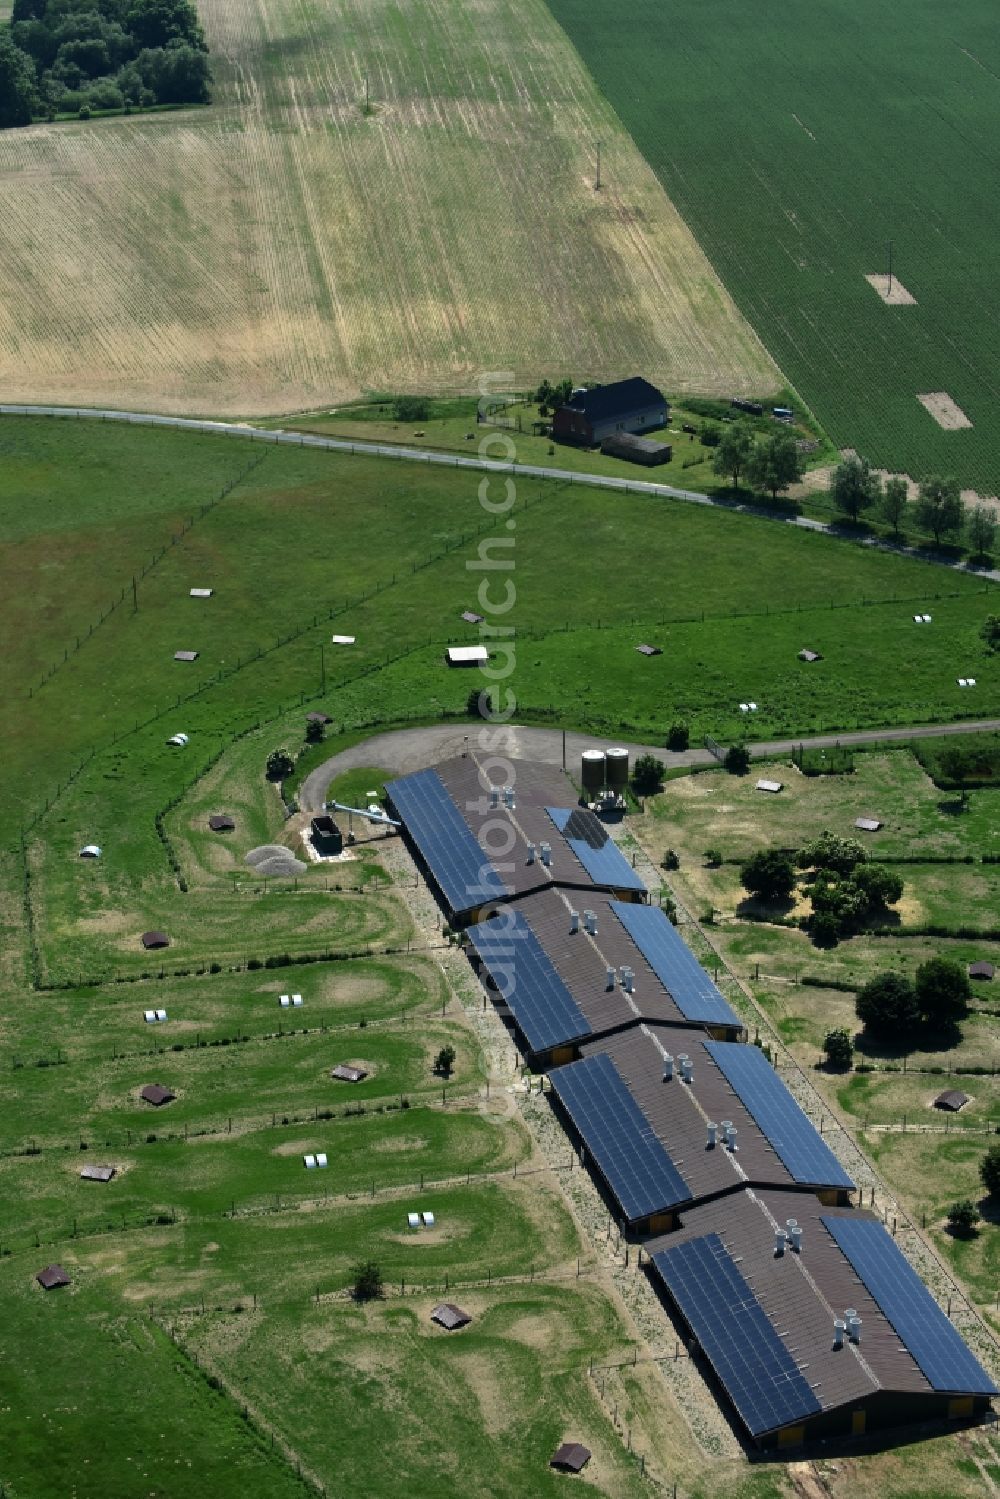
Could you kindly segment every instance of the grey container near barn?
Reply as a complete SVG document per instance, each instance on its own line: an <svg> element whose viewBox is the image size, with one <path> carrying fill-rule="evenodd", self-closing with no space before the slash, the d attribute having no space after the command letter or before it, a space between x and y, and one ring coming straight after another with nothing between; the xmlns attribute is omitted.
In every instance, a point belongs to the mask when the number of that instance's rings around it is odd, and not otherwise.
<svg viewBox="0 0 1000 1499"><path fill-rule="evenodd" d="M606 757L603 750L585 750L581 758L581 784L585 792L599 792L603 789L606 779Z"/></svg>
<svg viewBox="0 0 1000 1499"><path fill-rule="evenodd" d="M607 784L610 789L616 791L624 791L627 786L629 777L629 751L624 748L610 748L606 753L606 766Z"/></svg>

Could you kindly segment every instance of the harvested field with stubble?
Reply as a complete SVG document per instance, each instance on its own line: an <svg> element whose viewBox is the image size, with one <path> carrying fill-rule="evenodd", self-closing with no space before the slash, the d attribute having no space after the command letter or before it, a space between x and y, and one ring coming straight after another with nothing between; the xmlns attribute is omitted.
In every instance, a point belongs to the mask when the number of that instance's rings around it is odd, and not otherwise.
<svg viewBox="0 0 1000 1499"><path fill-rule="evenodd" d="M493 0L467 8L452 0L408 0L400 7L341 0L325 10L300 0L206 0L199 8L212 51L216 102L206 109L4 131L0 144L0 273L19 294L0 307L0 390L19 399L245 415L308 407L372 389L468 390L482 369L510 369L518 382L533 383L540 373L611 377L640 370L672 390L768 392L781 383L775 367L728 297L698 245L541 1ZM596 140L602 146L601 191L594 190Z"/></svg>

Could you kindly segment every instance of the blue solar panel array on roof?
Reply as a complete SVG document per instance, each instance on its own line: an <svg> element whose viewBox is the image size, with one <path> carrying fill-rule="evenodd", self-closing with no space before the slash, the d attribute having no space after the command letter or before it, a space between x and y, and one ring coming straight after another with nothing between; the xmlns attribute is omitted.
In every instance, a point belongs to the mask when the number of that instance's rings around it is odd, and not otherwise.
<svg viewBox="0 0 1000 1499"><path fill-rule="evenodd" d="M466 911L491 898L503 897L509 893L435 771L427 769L388 783L386 792L430 870L452 912Z"/></svg>
<svg viewBox="0 0 1000 1499"><path fill-rule="evenodd" d="M874 1220L825 1215L820 1219L849 1261L861 1281L935 1390L954 1393L995 1394L999 1391L883 1226Z"/></svg>
<svg viewBox="0 0 1000 1499"><path fill-rule="evenodd" d="M586 808L547 808L546 812L581 864L596 885L616 889L646 890L644 883L627 861L598 818Z"/></svg>
<svg viewBox="0 0 1000 1499"><path fill-rule="evenodd" d="M805 1184L853 1188L855 1184L778 1077L772 1065L757 1046L708 1041L704 1043L706 1049L795 1181Z"/></svg>
<svg viewBox="0 0 1000 1499"><path fill-rule="evenodd" d="M469 928L469 941L486 966L532 1050L538 1052L582 1038L593 1033L590 1026L521 913L511 906L503 908L503 914Z"/></svg>
<svg viewBox="0 0 1000 1499"><path fill-rule="evenodd" d="M559 1068L550 1074L550 1082L630 1223L692 1199L691 1191L632 1096L610 1057L603 1052Z"/></svg>
<svg viewBox="0 0 1000 1499"><path fill-rule="evenodd" d="M741 1027L740 1020L665 914L657 907L623 902L611 901L611 908L685 1017L693 1022Z"/></svg>
<svg viewBox="0 0 1000 1499"><path fill-rule="evenodd" d="M757 1437L820 1412L820 1403L719 1236L714 1232L652 1255L653 1262L750 1432Z"/></svg>

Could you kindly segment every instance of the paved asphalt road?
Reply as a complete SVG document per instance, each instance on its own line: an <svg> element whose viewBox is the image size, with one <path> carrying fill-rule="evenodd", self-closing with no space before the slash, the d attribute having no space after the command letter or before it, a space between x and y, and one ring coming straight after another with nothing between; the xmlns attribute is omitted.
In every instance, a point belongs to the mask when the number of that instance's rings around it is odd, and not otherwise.
<svg viewBox="0 0 1000 1499"><path fill-rule="evenodd" d="M376 735L331 757L307 776L301 788L299 800L302 810L312 813L321 811L329 782L344 771L365 766L377 767L403 775L478 748L480 732L496 741L503 726L470 725L448 725L402 729ZM1000 719L942 725L869 731L751 744L751 753L758 758L788 753L799 745L817 748L1000 730ZM563 764L563 735L561 730L510 725L504 731L510 736L498 749L485 749L482 754L496 753L558 765ZM657 756L668 766L711 764L714 757L704 748L673 755L661 747L622 742L633 756L649 753ZM577 767L582 750L608 747L608 739L568 731L565 736L566 765L571 771Z"/></svg>
<svg viewBox="0 0 1000 1499"><path fill-rule="evenodd" d="M837 527L810 518L763 511L759 507L735 505L695 492L655 482L532 465L504 463L472 457L375 442L358 442L246 424L103 409L56 407L0 403L0 415L40 416L117 422L132 425L177 428L236 438L358 454L458 468L552 479L622 492L643 494L729 509L743 510L809 531L838 534ZM971 570L945 556L937 556L870 537L865 544L963 571ZM1000 570L974 570L976 575L1000 582Z"/></svg>

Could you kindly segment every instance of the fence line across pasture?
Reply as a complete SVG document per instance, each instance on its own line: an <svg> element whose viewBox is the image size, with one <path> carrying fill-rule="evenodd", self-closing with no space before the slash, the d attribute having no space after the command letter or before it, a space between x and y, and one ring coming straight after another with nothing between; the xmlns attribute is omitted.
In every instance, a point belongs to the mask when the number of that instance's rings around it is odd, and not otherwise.
<svg viewBox="0 0 1000 1499"><path fill-rule="evenodd" d="M164 982L179 978L208 978L220 973L275 973L290 969L328 963L350 962L380 957L402 956L441 950L448 942L417 947L408 938L406 947L391 945L380 946L368 945L362 948L312 953L270 955L266 957L244 956L223 964L216 963L208 966L167 969L164 965L155 971L127 972L120 971L100 977L80 975L59 982L33 983L32 988L39 993L51 993L77 988Z"/></svg>
<svg viewBox="0 0 1000 1499"><path fill-rule="evenodd" d="M162 1144L184 1144L192 1140L250 1134L264 1130L311 1124L324 1125L339 1119L366 1119L424 1109L443 1114L461 1114L491 1098L490 1080L481 1089L473 1079L467 1085L440 1075L426 1086L380 1094L335 1108L325 1102L306 1105L303 1112L273 1108L262 1115L235 1112L208 1123L185 1124L165 1132L139 1126L124 1126L118 1131L100 1130L76 1131L72 1143L62 1139L41 1139L38 1134L25 1136L27 1143L0 1149L0 1160L98 1150L134 1150ZM150 1127L156 1124L156 1116L149 1115Z"/></svg>

